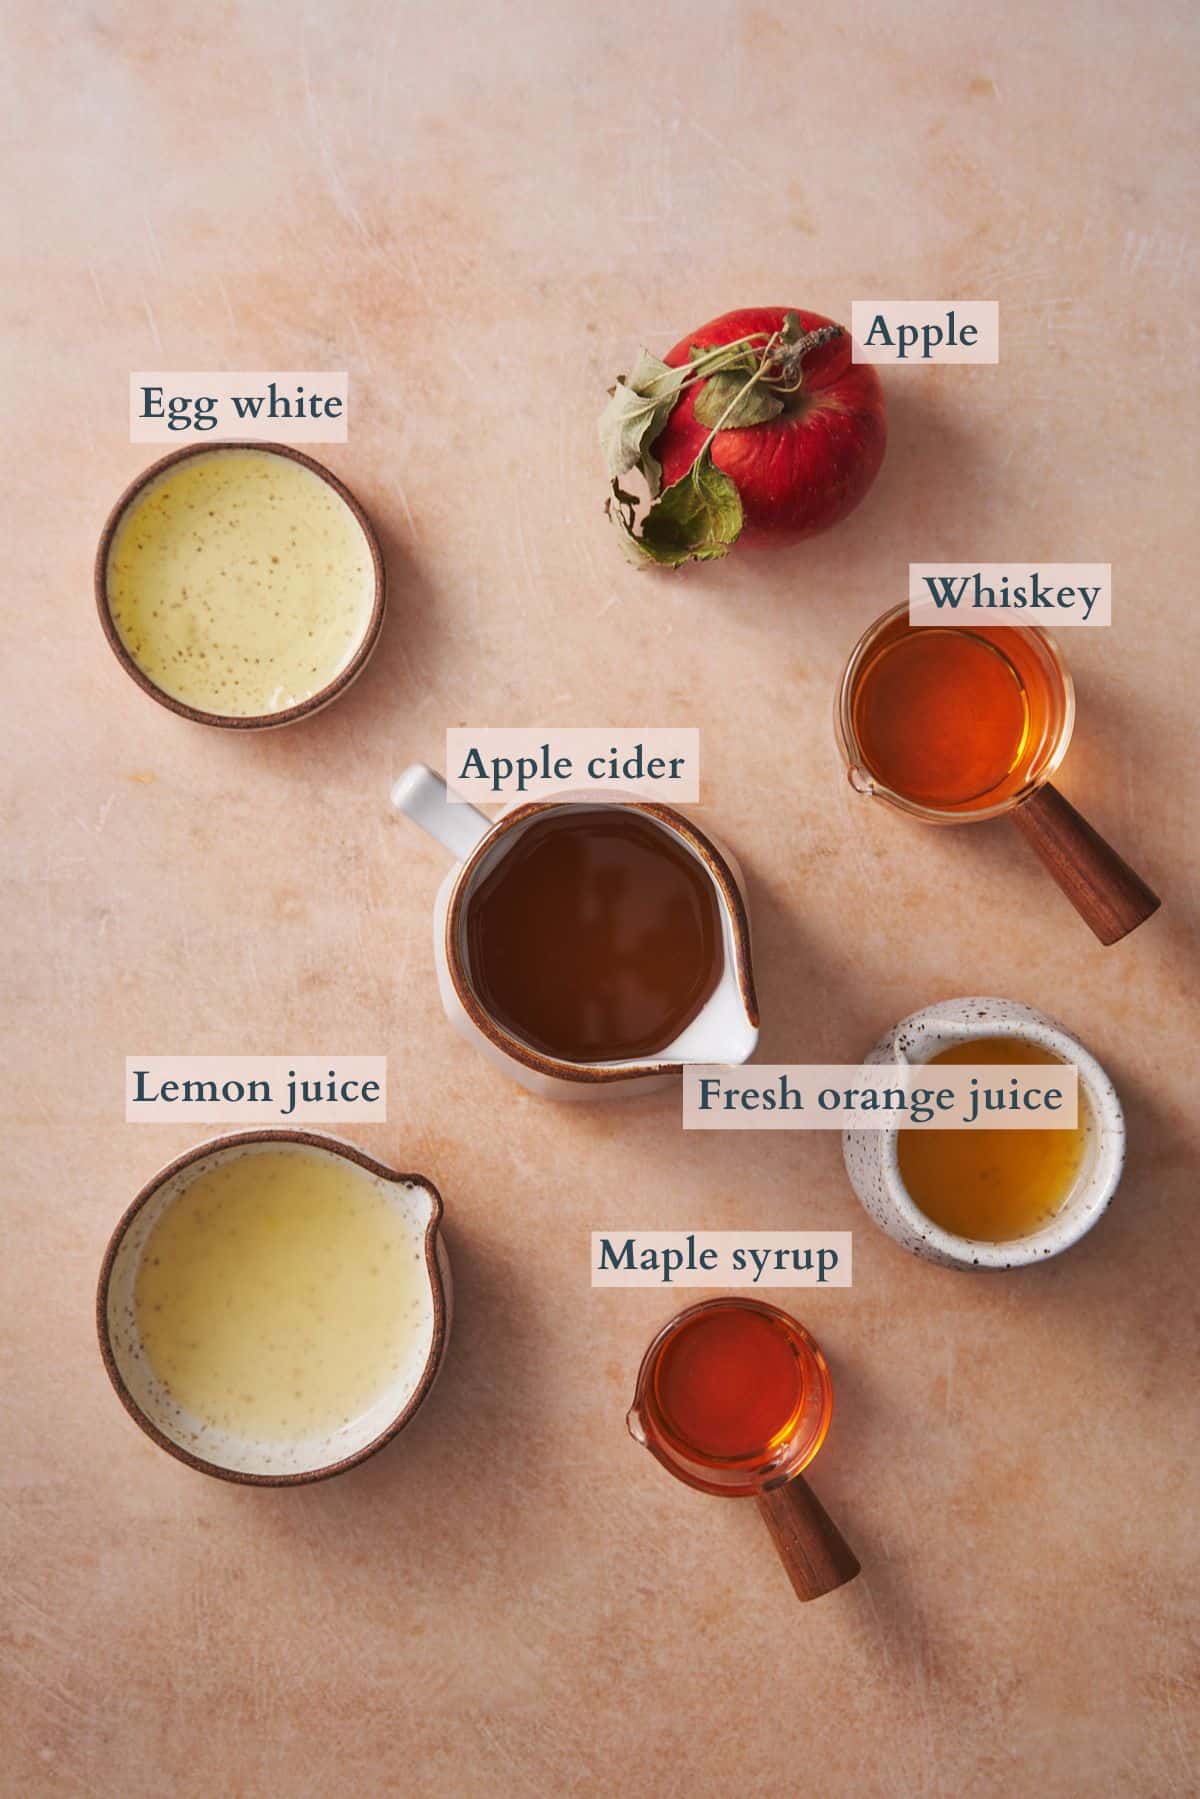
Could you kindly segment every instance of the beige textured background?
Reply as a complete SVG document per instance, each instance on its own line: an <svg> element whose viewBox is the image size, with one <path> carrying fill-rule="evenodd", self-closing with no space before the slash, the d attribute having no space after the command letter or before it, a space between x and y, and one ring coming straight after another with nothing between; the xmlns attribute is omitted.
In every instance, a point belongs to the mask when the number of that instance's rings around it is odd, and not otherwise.
<svg viewBox="0 0 1200 1799"><path fill-rule="evenodd" d="M774 4L202 4L14 5L3 99L6 531L4 1220L0 1637L10 1794L593 1794L1168 1795L1194 1792L1195 1434L1194 789L1194 441L1196 32L1185 3L866 6L846 14ZM1128 1103L1131 1171L1106 1221L1061 1263L1008 1277L970 1278L915 1263L869 1226L845 1184L835 1136L681 1136L671 1098L572 1112L524 1097L449 1033L437 1006L427 927L443 856L385 810L389 777L414 757L437 762L451 723L700 723L708 812L750 871L768 1059L850 1060L901 1014L939 997L980 991L1041 1003L1095 1049ZM192 1475L142 1440L109 1392L92 1339L92 1283L109 1228L138 1184L200 1131L123 1125L122 1057L143 1052L388 1053L394 1121L362 1141L445 1191L461 1312L442 1386L402 1442L345 1481L289 1493L244 1492ZM305 726L248 741L190 727L140 696L105 647L91 610L90 557L110 500L152 456L124 441L130 368L349 368L352 441L327 453L377 518L391 566L391 615L377 659L347 700ZM615 373L728 305L780 301L846 317L853 297L998 297L1002 364L889 375L890 459L862 511L811 547L661 579L627 569L603 519L593 420ZM838 772L829 720L832 683L854 635L902 592L909 558L1111 559L1116 626L1068 636L1081 717L1062 785L1167 895L1164 912L1122 947L1102 952L1003 826L939 834L856 802ZM862 1581L811 1609L795 1605L752 1508L687 1493L628 1442L622 1422L641 1348L672 1300L587 1290L587 1231L606 1224L855 1228L854 1290L794 1297L833 1362L840 1408L814 1482L864 1556Z"/></svg>

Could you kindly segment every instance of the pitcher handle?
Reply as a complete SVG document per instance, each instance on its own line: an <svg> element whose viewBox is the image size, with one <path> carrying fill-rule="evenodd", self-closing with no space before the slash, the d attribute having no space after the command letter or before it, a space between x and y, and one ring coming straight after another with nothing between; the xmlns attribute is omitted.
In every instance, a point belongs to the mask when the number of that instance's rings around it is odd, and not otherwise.
<svg viewBox="0 0 1200 1799"><path fill-rule="evenodd" d="M427 766L419 763L410 766L393 782L390 796L393 807L408 816L460 860L465 860L491 828L492 821L468 802L450 802L444 779Z"/></svg>

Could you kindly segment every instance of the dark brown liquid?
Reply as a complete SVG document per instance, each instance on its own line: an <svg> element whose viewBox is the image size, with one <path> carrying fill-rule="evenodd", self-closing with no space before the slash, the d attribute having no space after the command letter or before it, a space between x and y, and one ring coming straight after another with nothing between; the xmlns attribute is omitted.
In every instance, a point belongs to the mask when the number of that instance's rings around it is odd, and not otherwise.
<svg viewBox="0 0 1200 1799"><path fill-rule="evenodd" d="M468 906L467 951L471 983L482 1005L509 1033L549 1056L577 1062L615 1061L648 1056L667 1047L695 1017L716 986L723 964L721 921L710 878L699 860L667 830L641 815L612 807L560 810L534 820L474 890Z"/></svg>

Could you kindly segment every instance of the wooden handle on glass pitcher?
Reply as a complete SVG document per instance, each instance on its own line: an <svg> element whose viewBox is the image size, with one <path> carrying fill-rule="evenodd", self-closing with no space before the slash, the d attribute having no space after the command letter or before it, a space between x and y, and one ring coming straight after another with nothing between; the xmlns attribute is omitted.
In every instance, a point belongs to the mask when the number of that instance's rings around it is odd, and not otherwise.
<svg viewBox="0 0 1200 1799"><path fill-rule="evenodd" d="M1161 904L1160 898L1052 785L1046 784L1011 815L1018 830L1039 856L1052 876L1102 943L1113 945L1153 914Z"/></svg>
<svg viewBox="0 0 1200 1799"><path fill-rule="evenodd" d="M799 1600L811 1601L851 1581L860 1571L860 1563L802 1476L795 1476L784 1485L759 1493L756 1499Z"/></svg>

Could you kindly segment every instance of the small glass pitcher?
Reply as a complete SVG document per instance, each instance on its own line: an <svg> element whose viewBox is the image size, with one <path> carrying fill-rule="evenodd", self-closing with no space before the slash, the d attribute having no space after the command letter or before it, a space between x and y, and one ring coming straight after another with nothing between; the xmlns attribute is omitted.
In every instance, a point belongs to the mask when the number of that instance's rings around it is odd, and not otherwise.
<svg viewBox="0 0 1200 1799"><path fill-rule="evenodd" d="M1161 903L1157 895L1050 783L1067 751L1075 720L1074 688L1069 671L1050 635L1034 627L911 626L905 604L880 616L862 636L849 657L838 690L835 719L838 740L854 791L876 798L912 816L934 824L961 824L1008 816L1102 943L1112 945L1153 914ZM887 785L862 740L858 703L866 676L914 633L951 632L977 639L999 653L1033 701L1028 708L1027 728L1011 766L979 790L933 800ZM914 711L921 703L914 693Z"/></svg>
<svg viewBox="0 0 1200 1799"><path fill-rule="evenodd" d="M807 1602L848 1583L861 1570L857 1559L801 1474L823 1444L832 1415L832 1385L826 1361L811 1334L785 1311L756 1299L738 1297L707 1300L678 1313L653 1339L643 1358L627 1423L630 1432L676 1479L713 1496L755 1497L798 1597ZM777 1409L767 1396L782 1383L785 1392Z"/></svg>

